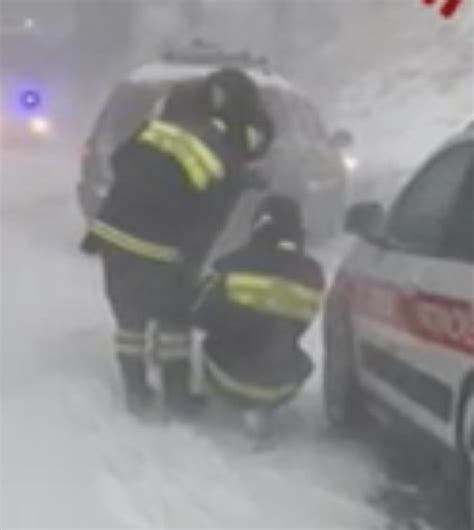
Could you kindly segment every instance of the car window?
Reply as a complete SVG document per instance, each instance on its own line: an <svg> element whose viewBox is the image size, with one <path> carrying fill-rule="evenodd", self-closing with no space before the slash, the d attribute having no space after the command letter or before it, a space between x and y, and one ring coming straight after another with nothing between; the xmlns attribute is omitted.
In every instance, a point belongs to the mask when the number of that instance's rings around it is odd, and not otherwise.
<svg viewBox="0 0 474 530"><path fill-rule="evenodd" d="M309 102L303 100L299 110L301 113L301 118L305 133L312 141L323 142L328 138L324 127L316 108Z"/></svg>
<svg viewBox="0 0 474 530"><path fill-rule="evenodd" d="M425 165L415 177L396 202L389 216L385 232L385 239L390 247L418 254L437 256L441 254L447 228L448 220L459 198L466 173L470 165L472 157L472 142L451 147L439 154Z"/></svg>
<svg viewBox="0 0 474 530"><path fill-rule="evenodd" d="M450 216L442 253L445 257L472 263L474 262L474 160L472 160L466 174L465 180L458 200Z"/></svg>
<svg viewBox="0 0 474 530"><path fill-rule="evenodd" d="M263 100L274 122L276 134L276 137L281 139L283 141L294 141L295 137L299 134L299 121L295 113L292 108L291 101L283 92L272 87L265 87L263 90Z"/></svg>
<svg viewBox="0 0 474 530"><path fill-rule="evenodd" d="M114 147L126 140L149 114L156 104L158 99L165 96L169 92L169 87L165 84L159 86L151 85L128 85L120 86L111 96L98 123L97 132L97 136L108 145Z"/></svg>

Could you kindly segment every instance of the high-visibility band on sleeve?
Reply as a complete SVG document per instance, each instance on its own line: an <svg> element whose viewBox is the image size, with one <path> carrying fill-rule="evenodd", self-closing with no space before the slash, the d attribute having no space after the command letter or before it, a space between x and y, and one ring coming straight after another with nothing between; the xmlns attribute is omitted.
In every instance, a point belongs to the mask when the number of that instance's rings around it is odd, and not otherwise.
<svg viewBox="0 0 474 530"><path fill-rule="evenodd" d="M312 319L321 305L321 293L291 280L276 276L250 273L230 273L225 277L226 292L229 302L247 307L255 311L282 316L287 318L307 321Z"/></svg>
<svg viewBox="0 0 474 530"><path fill-rule="evenodd" d="M190 183L194 188L200 191L204 191L215 181L221 180L224 176L224 168L222 163L218 157L198 138L177 126L158 120L153 120L148 125L138 136L138 140L168 154L172 155L183 168Z"/></svg>
<svg viewBox="0 0 474 530"><path fill-rule="evenodd" d="M288 397L294 394L298 388L294 385L263 386L250 384L239 381L228 374L224 371L206 355L206 362L211 376L222 389L230 393L264 403L272 403Z"/></svg>
<svg viewBox="0 0 474 530"><path fill-rule="evenodd" d="M145 258L166 262L175 262L180 261L181 257L179 250L173 247L159 244L144 240L114 227L100 220L95 220L89 229L91 233L112 244L129 252Z"/></svg>

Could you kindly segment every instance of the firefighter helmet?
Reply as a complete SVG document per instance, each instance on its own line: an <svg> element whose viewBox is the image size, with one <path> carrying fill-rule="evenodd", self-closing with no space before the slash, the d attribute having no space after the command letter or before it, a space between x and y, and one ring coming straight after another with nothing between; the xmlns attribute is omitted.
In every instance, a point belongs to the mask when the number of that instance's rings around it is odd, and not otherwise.
<svg viewBox="0 0 474 530"><path fill-rule="evenodd" d="M257 158L263 155L273 137L273 123L267 112L261 99L258 87L248 74L239 69L225 67L211 74L203 81L201 99L203 107L210 118L222 129L225 123L225 132L232 147L239 150L249 159Z"/></svg>

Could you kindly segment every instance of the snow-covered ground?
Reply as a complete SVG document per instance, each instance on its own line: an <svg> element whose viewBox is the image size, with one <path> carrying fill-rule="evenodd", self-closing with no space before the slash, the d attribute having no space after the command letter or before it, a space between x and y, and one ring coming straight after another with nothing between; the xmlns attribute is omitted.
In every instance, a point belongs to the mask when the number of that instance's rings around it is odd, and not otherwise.
<svg viewBox="0 0 474 530"><path fill-rule="evenodd" d="M77 252L83 224L74 197L77 155L73 150L61 153L3 152L1 170L1 522L1 528L260 528L387 529L387 519L367 502L384 488L383 474L369 448L354 441L332 438L325 423L321 400L321 350L319 320L315 321L304 342L319 368L298 399L277 418L281 441L275 450L258 454L248 450L236 417L216 406L198 423L139 424L122 411L119 380L112 349L113 322L102 292L102 279L98 262ZM352 93L348 87L344 100L349 125L355 130L363 162L371 162L368 174L374 181L361 180L363 197L396 187L439 141L474 110L471 76L451 87L449 97L433 90L416 64L406 77L394 84L368 78ZM329 272L337 262L345 246L337 244L319 253Z"/></svg>
<svg viewBox="0 0 474 530"><path fill-rule="evenodd" d="M200 423L140 424L122 411L119 380L112 349L113 322L102 293L101 273L98 262L77 252L83 224L74 197L78 152L61 153L2 152L1 175L1 528L290 528L379 530L387 527L386 517L373 509L366 499L376 494L384 478L370 450L355 441L332 438L325 423L321 401L321 351L319 321L315 321L305 341L319 368L298 399L279 416L280 445L269 453L247 451L236 417L214 406ZM352 6L353 13L341 17L337 43L327 60L327 72L337 77L354 63L353 83L343 82L332 119L354 130L357 155L362 159L360 174L363 198L397 186L445 135L474 112L472 57L473 10L466 5L456 19L448 22L421 6L415 15L414 0L405 0L405 12L400 11L400 31L385 39L393 19L377 19L379 28L353 22L357 11L361 21L374 7L368 2L344 2L346 11ZM313 64L319 64L320 46L310 40L300 78L310 94L324 76ZM241 31L232 14L229 25L213 25L230 38L251 42L252 31ZM329 270L337 262L342 249L337 245L321 254ZM261 41L262 20L252 14L259 31L252 37ZM150 16L151 31L155 43L157 22ZM310 33L320 36L309 16ZM270 45L280 42L270 30Z"/></svg>
<svg viewBox="0 0 474 530"><path fill-rule="evenodd" d="M176 423L141 425L122 411L120 399L120 386L111 344L113 323L101 290L101 272L96 260L81 255L76 248L83 227L74 199L74 156L4 153L2 164L1 242L2 316L2 417L1 528L270 528L379 529L385 527L385 517L371 509L366 500L374 491L381 476L368 450L355 442L331 438L322 415L319 369L298 400L280 413L278 424L281 434L280 446L264 454L247 450L235 417L215 406L199 424ZM305 341L320 368L319 322L315 322ZM334 259L332 251L325 258Z"/></svg>

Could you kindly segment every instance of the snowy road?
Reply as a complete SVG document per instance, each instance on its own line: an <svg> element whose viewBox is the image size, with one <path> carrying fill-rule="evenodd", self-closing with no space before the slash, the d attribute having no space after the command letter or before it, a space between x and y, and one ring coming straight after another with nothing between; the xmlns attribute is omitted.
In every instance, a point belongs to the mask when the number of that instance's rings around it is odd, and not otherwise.
<svg viewBox="0 0 474 530"><path fill-rule="evenodd" d="M380 474L368 450L352 441L333 440L327 431L321 409L318 374L310 381L299 400L280 414L279 423L283 441L277 449L261 455L242 449L243 439L231 417L219 422L219 411L212 411L201 426L172 423L167 425L141 426L120 410L118 377L109 340L113 324L102 294L99 263L80 254L76 248L81 232L81 220L74 201L75 168L71 158L32 155L27 159L9 152L2 164L2 439L2 528L265 528L384 529L384 517L374 512L365 499L374 492ZM317 363L320 352L318 326L316 322L306 341Z"/></svg>

